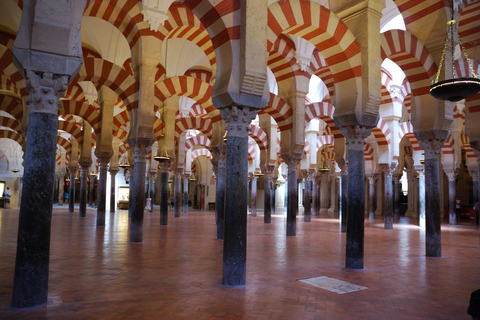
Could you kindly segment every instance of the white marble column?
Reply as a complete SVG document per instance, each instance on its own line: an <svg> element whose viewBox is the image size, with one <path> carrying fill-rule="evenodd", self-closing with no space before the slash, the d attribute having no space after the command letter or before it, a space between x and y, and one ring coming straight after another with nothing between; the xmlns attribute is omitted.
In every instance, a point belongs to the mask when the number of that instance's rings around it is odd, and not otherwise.
<svg viewBox="0 0 480 320"><path fill-rule="evenodd" d="M376 175L374 174L368 174L367 177L369 184L369 198L368 196L369 204L369 220L371 220L375 219L374 203L375 195L375 189Z"/></svg>
<svg viewBox="0 0 480 320"><path fill-rule="evenodd" d="M446 174L448 179L449 201L449 224L451 225L455 225L457 224L456 203L456 189L455 183L458 173L454 170L448 170L444 169L445 173Z"/></svg>

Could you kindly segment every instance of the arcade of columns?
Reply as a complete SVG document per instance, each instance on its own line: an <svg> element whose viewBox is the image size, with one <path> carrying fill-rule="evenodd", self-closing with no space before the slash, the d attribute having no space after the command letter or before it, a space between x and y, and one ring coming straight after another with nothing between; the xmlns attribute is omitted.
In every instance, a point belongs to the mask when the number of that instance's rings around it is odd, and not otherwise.
<svg viewBox="0 0 480 320"><path fill-rule="evenodd" d="M188 211L190 177L199 178L198 203L206 209L209 172L214 172L217 236L224 243L222 283L233 287L246 284L246 258L247 210L256 217L258 185L262 181L264 223L272 223L271 216L280 202L286 202L286 236L295 236L298 206L304 204L304 222L323 212L340 217L341 232L347 232L345 267L358 270L364 268L364 219L384 218L386 231L399 219L400 180L403 175L408 181L407 216L418 217L419 225L426 228L426 256L441 257L441 221L447 188L450 224L456 224L454 208L456 179L465 166L474 182L473 204L478 198L478 154L480 150L480 131L473 125L480 116L475 97L454 105L433 100L428 89L440 62L449 7L442 1L373 0L361 1L206 1L127 1L79 0L78 1L8 1L0 3L8 17L0 20L2 137L17 141L24 150L23 180L15 195L21 191L19 231L12 306L29 307L44 304L47 298L52 201L55 183L62 186L68 168L70 183L69 212L75 212L75 197L79 197L79 215L84 218L93 187L92 168L98 171L97 227L104 226L108 197L110 210L115 212L120 171L129 182L129 241L143 242L143 224L147 196L160 198L160 224L168 225L169 194L173 193L175 218ZM478 9L474 0L455 3L460 31L476 72L475 27L468 22ZM393 74L381 64L388 57L406 74L404 81L396 85ZM395 12L402 15L406 30L395 29L379 32ZM454 57L456 73L469 76L472 71L463 57ZM447 53L443 77L452 76L451 56ZM74 185L78 170L80 187L78 196ZM58 203L63 204L63 188L59 188ZM433 29L425 28L432 20L439 24ZM315 78L320 81L315 89L311 85Z"/></svg>

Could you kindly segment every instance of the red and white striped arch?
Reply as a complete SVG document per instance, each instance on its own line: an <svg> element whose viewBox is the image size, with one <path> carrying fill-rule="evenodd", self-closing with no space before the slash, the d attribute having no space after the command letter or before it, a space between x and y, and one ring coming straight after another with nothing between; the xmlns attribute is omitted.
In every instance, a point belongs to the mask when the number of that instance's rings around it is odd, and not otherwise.
<svg viewBox="0 0 480 320"><path fill-rule="evenodd" d="M335 92L335 84L332 72L325 59L321 53L315 48L312 55L313 59L310 68L314 70L314 74L320 78L323 81L329 92L329 101L325 101L328 99L323 98L325 102L333 101Z"/></svg>
<svg viewBox="0 0 480 320"><path fill-rule="evenodd" d="M0 126L9 128L16 132L21 133L21 126L19 121L13 118L8 117L0 116Z"/></svg>
<svg viewBox="0 0 480 320"><path fill-rule="evenodd" d="M68 86L66 91L63 97L69 100L73 100L84 103L88 103L88 102L85 97L84 94L83 90L78 83L73 83Z"/></svg>
<svg viewBox="0 0 480 320"><path fill-rule="evenodd" d="M250 124L250 131L249 136L255 140L260 150L260 151L267 150L268 146L268 137L266 133L258 126L253 124Z"/></svg>
<svg viewBox="0 0 480 320"><path fill-rule="evenodd" d="M469 67L467 60L464 58L455 61L455 69L458 77L473 77L472 73ZM475 113L480 112L480 94L476 94L476 95L465 100L465 105L468 109L469 113ZM472 67L477 75L480 75L480 65L475 61L471 60Z"/></svg>
<svg viewBox="0 0 480 320"><path fill-rule="evenodd" d="M210 84L211 82L212 76L212 72L207 70L199 69L190 69L185 72L184 76L195 78L199 79L205 82Z"/></svg>
<svg viewBox="0 0 480 320"><path fill-rule="evenodd" d="M295 54L295 45L288 37L281 35L275 42L272 49L269 53L267 64L270 69L278 82L291 79L295 76L295 71L299 70L298 69L298 65L296 63Z"/></svg>
<svg viewBox="0 0 480 320"><path fill-rule="evenodd" d="M437 67L434 61L427 49L419 39L407 31L399 30L389 30L381 35L381 54L382 60L388 58L395 62L405 73L411 87L413 96L420 96L430 93L430 80L434 78L437 71Z"/></svg>
<svg viewBox="0 0 480 320"><path fill-rule="evenodd" d="M1 31L0 42L0 69L2 73L6 76L8 80L5 80L5 83L11 82L10 86L15 86L13 92L20 92L21 96L26 94L25 86L26 88L26 83L23 77L19 71L13 63L13 55L11 49L12 42L10 45L10 36L3 36L7 34Z"/></svg>
<svg viewBox="0 0 480 320"><path fill-rule="evenodd" d="M203 156L207 157L210 160L212 160L213 157L211 153L208 149L204 148L200 148L200 149L193 150L191 153L191 159L192 163L196 158Z"/></svg>
<svg viewBox="0 0 480 320"><path fill-rule="evenodd" d="M15 83L11 80L9 76L1 71L0 72L0 90L5 91L9 91L19 96L21 95L20 90L17 88ZM1 67L0 65L0 70L2 70Z"/></svg>
<svg viewBox="0 0 480 320"><path fill-rule="evenodd" d="M283 99L272 93L270 93L270 99L266 107L260 110L259 114L265 113L270 115L277 122L279 130L282 131L291 129L293 126L293 110Z"/></svg>
<svg viewBox="0 0 480 320"><path fill-rule="evenodd" d="M116 114L113 118L113 132L114 136L118 136L121 140L123 140L120 136L122 131L126 131L124 129L126 125L129 121L129 114L126 110L122 110L120 113Z"/></svg>
<svg viewBox="0 0 480 320"><path fill-rule="evenodd" d="M461 37L466 49L472 48L478 46L480 37L480 30L478 26L478 22L480 19L480 2L473 0L461 0L460 3L459 10L461 13L459 24L459 36Z"/></svg>
<svg viewBox="0 0 480 320"><path fill-rule="evenodd" d="M317 149L318 149L325 145L333 147L334 145L334 139L335 139L333 135L322 135L324 136L319 136L317 139Z"/></svg>
<svg viewBox="0 0 480 320"><path fill-rule="evenodd" d="M211 143L210 139L204 135L199 135L186 139L185 145L185 149L186 151L197 146L203 146L207 148L208 149L210 149Z"/></svg>
<svg viewBox="0 0 480 320"><path fill-rule="evenodd" d="M138 84L135 80L125 69L106 60L95 58L84 58L84 62L77 77L75 78L74 82L83 81L92 81L98 90L100 86L105 85L115 92L124 102L129 111L132 109L137 107L138 93Z"/></svg>
<svg viewBox="0 0 480 320"><path fill-rule="evenodd" d="M212 138L212 122L208 119L191 117L187 118L181 118L176 121L175 130L175 138L177 139L184 131L193 129L201 132L204 134L210 139Z"/></svg>
<svg viewBox="0 0 480 320"><path fill-rule="evenodd" d="M326 60L332 71L335 83L339 84L344 81L361 76L361 67L360 46L353 35L348 28L336 15L326 8L316 3L298 0L276 2L269 6L268 13L267 50L270 52L276 40L282 33L295 35L301 37L315 45L322 53Z"/></svg>
<svg viewBox="0 0 480 320"><path fill-rule="evenodd" d="M466 134L462 134L461 137L462 146L466 153L467 158L472 159L478 158L477 157L475 154L473 149L470 144L469 138Z"/></svg>
<svg viewBox="0 0 480 320"><path fill-rule="evenodd" d="M455 143L453 138L451 134L449 133L447 137L441 150L444 155L450 154L454 154L454 145Z"/></svg>
<svg viewBox="0 0 480 320"><path fill-rule="evenodd" d="M327 125L334 137L337 138L343 137L340 128L336 127L333 119L335 108L333 105L327 102L317 102L310 104L305 107L305 120L307 125L313 118L318 118L324 121Z"/></svg>
<svg viewBox="0 0 480 320"><path fill-rule="evenodd" d="M101 131L100 124L100 120L101 120L99 111L94 107L88 104L75 101L65 100L61 100L62 108L59 108L59 116L62 116L70 114L75 115L80 117L86 121L91 125L97 135Z"/></svg>
<svg viewBox="0 0 480 320"><path fill-rule="evenodd" d="M23 106L22 101L18 98L10 96L0 94L0 110L4 111L8 113L12 116L18 121L22 121L23 115Z"/></svg>
<svg viewBox="0 0 480 320"><path fill-rule="evenodd" d="M419 143L415 136L413 132L413 125L409 122L404 122L399 124L399 141L401 141L405 135L410 142L414 151L419 151L424 149L420 148Z"/></svg>
<svg viewBox="0 0 480 320"><path fill-rule="evenodd" d="M0 138L4 138L13 140L20 144L22 147L24 144L24 140L21 134L18 133L18 132L6 129L0 129Z"/></svg>
<svg viewBox="0 0 480 320"><path fill-rule="evenodd" d="M430 19L426 22L435 21L443 25L443 22L447 22L445 20L446 13L444 9L445 7L449 7L450 1L444 0L421 1L415 0L395 0L395 3L403 17L406 26L407 24L413 23L421 19ZM437 16L433 14L435 13L444 19L440 21L437 20Z"/></svg>
<svg viewBox="0 0 480 320"><path fill-rule="evenodd" d="M381 146L386 146L390 145L391 141L391 131L387 123L382 119L380 119L377 125L377 127L372 128L372 133L375 137L378 145Z"/></svg>
<svg viewBox="0 0 480 320"><path fill-rule="evenodd" d="M381 70L381 85L382 83L381 96L382 100L381 101L381 105L384 105L391 104L393 101L390 91L389 92L388 88L392 79L392 75L386 69L382 67Z"/></svg>
<svg viewBox="0 0 480 320"><path fill-rule="evenodd" d="M373 157L374 151L374 150L370 144L368 143L366 143L364 147L364 157L365 161L373 161L374 159L374 155Z"/></svg>
<svg viewBox="0 0 480 320"><path fill-rule="evenodd" d="M248 160L249 162L253 160L254 158L255 160L255 145L251 144L249 144L248 147Z"/></svg>
<svg viewBox="0 0 480 320"><path fill-rule="evenodd" d="M61 130L71 134L72 137L76 139L80 146L83 142L83 132L80 125L74 122L69 121L59 120L58 123L58 130ZM95 143L95 138L94 140L92 136L92 143Z"/></svg>

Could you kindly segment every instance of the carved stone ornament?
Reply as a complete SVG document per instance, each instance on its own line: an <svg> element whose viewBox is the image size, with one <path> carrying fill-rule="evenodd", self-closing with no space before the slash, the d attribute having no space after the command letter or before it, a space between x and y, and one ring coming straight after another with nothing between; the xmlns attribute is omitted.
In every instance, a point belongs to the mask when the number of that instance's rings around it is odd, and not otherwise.
<svg viewBox="0 0 480 320"><path fill-rule="evenodd" d="M220 110L222 118L226 124L226 128L228 131L228 137L233 136L243 138L247 138L250 130L250 123L255 117L257 113L257 110L252 110L248 107L242 107L232 106L234 107L226 108Z"/></svg>
<svg viewBox="0 0 480 320"><path fill-rule="evenodd" d="M54 77L54 75L50 73L39 74L29 70L26 71L26 78L27 90L30 95L30 99L26 102L30 107L30 112L48 113L51 114L58 115L58 109L61 105L59 98L63 97L68 84L68 77L66 76Z"/></svg>
<svg viewBox="0 0 480 320"><path fill-rule="evenodd" d="M379 164L379 167L382 172L383 172L385 177L392 177L393 173L395 170L397 166L397 164Z"/></svg>
<svg viewBox="0 0 480 320"><path fill-rule="evenodd" d="M134 162L139 163L145 163L147 162L147 158L148 152L150 148L145 145L139 144L133 146L134 158Z"/></svg>
<svg viewBox="0 0 480 320"><path fill-rule="evenodd" d="M424 150L424 155L425 159L438 159L440 154L441 148L442 148L444 144L444 140L435 139L432 139L428 140L418 140L419 142L420 147Z"/></svg>
<svg viewBox="0 0 480 320"><path fill-rule="evenodd" d="M168 173L170 169L172 163L171 161L167 161L165 162L160 162L159 165L161 172L162 173Z"/></svg>
<svg viewBox="0 0 480 320"><path fill-rule="evenodd" d="M351 126L341 127L342 133L346 139L346 144L349 150L364 150L365 140L371 133L372 128L358 125L353 125L355 126Z"/></svg>
<svg viewBox="0 0 480 320"><path fill-rule="evenodd" d="M370 185L374 185L374 184L377 180L377 176L374 174L369 174L365 176L369 179L368 180Z"/></svg>

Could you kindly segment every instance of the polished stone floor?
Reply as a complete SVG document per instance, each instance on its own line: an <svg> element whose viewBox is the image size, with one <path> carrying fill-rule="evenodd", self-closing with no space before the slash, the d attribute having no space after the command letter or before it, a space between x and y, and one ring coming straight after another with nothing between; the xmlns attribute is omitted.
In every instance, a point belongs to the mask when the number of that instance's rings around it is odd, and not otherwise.
<svg viewBox="0 0 480 320"><path fill-rule="evenodd" d="M169 226L159 226L159 213L146 213L144 227L144 243L128 243L128 217L125 211L107 215L106 228L95 228L95 210L88 210L86 218L78 218L78 212L69 215L66 207L54 209L52 228L49 292L49 300L46 306L28 310L14 310L9 307L11 297L18 218L18 210L0 210L0 319L329 319L470 319L466 312L471 292L480 288L480 252L478 228L466 222L454 227L442 223L443 258L425 258L424 232L404 218L394 225L394 231L383 230L383 219L366 221L365 234L365 269L353 271L344 268L345 234L340 233L338 220L327 216L315 217L307 224L298 217L296 237L285 237L286 221L283 215L274 215L270 225L263 224L263 214L248 218L248 250L247 285L239 288L221 286L222 242L215 239L216 230L213 211L202 212L194 211L179 218L169 217ZM324 276L369 288L355 292L340 294L314 287L297 280Z"/></svg>

